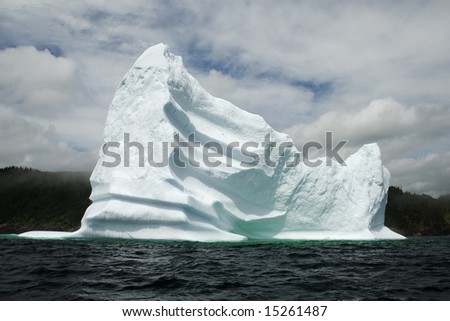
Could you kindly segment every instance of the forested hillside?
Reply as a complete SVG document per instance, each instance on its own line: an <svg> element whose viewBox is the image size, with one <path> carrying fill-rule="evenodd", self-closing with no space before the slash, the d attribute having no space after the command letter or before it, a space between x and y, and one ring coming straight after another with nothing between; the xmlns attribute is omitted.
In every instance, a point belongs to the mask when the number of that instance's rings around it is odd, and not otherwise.
<svg viewBox="0 0 450 321"><path fill-rule="evenodd" d="M34 169L10 167L8 168L0 169L0 233L18 233L29 230L64 230L68 231L75 230L80 226L80 222L85 210L90 204L89 196L91 189L89 181L90 172L42 172Z"/></svg>
<svg viewBox="0 0 450 321"><path fill-rule="evenodd" d="M44 172L28 168L7 167L0 170L0 233L18 233L31 230L55 230L72 231L78 229L84 213L90 202L89 197L91 190L89 180L90 172ZM407 236L416 235L445 235L450 234L450 195L442 196L438 200L427 195L420 195L403 192L399 187L390 187L386 212L385 225L397 232Z"/></svg>

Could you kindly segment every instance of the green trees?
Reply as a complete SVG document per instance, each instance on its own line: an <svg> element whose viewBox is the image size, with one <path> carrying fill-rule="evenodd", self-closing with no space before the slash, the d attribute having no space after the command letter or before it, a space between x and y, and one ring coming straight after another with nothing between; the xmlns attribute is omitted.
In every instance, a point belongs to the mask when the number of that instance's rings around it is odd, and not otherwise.
<svg viewBox="0 0 450 321"><path fill-rule="evenodd" d="M18 233L30 230L75 230L80 226L80 222L85 210L90 204L89 195L91 190L89 182L89 173L81 172L43 172L28 168L9 167L0 169L0 233Z"/></svg>
<svg viewBox="0 0 450 321"><path fill-rule="evenodd" d="M389 190L387 207L386 208L385 225L397 232L407 236L416 235L443 235L450 234L450 225L445 218L448 212L448 206L445 202L443 197L436 199L426 195L422 195L412 194L408 192L404 192L398 187L391 186ZM446 199L450 199L448 194Z"/></svg>
<svg viewBox="0 0 450 321"><path fill-rule="evenodd" d="M91 191L89 180L90 172L43 172L29 168L7 167L0 170L0 233L19 233L31 230L57 230L70 231L78 229L85 210L90 204L89 196ZM436 199L426 195L418 195L403 191L398 187L390 187L385 219L385 225L397 232L407 236L416 235L443 235L450 234L450 194Z"/></svg>

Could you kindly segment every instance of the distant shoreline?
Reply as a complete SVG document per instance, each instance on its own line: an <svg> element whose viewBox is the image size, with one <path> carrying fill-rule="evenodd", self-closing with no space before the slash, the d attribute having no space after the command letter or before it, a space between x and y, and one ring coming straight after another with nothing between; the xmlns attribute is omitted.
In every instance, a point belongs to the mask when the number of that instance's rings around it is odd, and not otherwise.
<svg viewBox="0 0 450 321"><path fill-rule="evenodd" d="M91 204L89 197L91 190L89 179L90 172L45 172L30 168L9 167L0 169L0 234L16 234L32 230L75 231L80 227L81 220L87 207ZM406 236L433 236L450 235L450 194L435 199L427 195L420 195L404 192L400 188L391 186L389 190L388 201L386 209L385 225L394 231Z"/></svg>

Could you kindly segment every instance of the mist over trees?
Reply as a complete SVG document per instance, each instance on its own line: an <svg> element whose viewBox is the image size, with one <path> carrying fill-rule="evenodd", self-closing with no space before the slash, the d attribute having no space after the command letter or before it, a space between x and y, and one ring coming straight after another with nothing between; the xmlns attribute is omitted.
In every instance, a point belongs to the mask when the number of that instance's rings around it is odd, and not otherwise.
<svg viewBox="0 0 450 321"><path fill-rule="evenodd" d="M86 208L92 203L89 199L91 188L89 181L90 172L44 172L29 168L7 167L0 170L0 233L19 233L31 230L39 230L72 231L78 229ZM385 221L385 225L395 231L406 236L419 235L450 235L450 195L446 195L436 199L426 195L420 195L404 192L398 187L391 186L389 190Z"/></svg>
<svg viewBox="0 0 450 321"><path fill-rule="evenodd" d="M91 191L89 180L90 172L43 172L29 168L8 167L0 170L0 233L19 233L30 230L63 230L67 231L76 230L79 226L85 210L90 204L89 196Z"/></svg>

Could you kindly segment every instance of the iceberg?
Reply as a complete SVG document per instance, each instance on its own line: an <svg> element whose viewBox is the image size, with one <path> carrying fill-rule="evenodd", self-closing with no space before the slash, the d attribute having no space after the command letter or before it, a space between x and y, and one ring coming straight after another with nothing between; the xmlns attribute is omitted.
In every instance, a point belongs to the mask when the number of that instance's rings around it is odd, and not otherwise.
<svg viewBox="0 0 450 321"><path fill-rule="evenodd" d="M90 179L92 187L91 204L83 217L80 230L73 232L26 232L19 236L41 238L120 238L166 240L214 241L326 239L364 240L377 239L400 239L404 237L384 227L384 214L390 177L389 171L382 165L380 150L377 144L368 144L346 159L345 166L334 160L319 159L321 166L308 166L302 162L295 162L298 151L288 135L275 131L260 116L244 111L227 101L210 95L186 70L180 56L173 55L166 44L158 44L146 50L137 60L120 83L109 109L104 132L104 144L100 151L98 161Z"/></svg>

